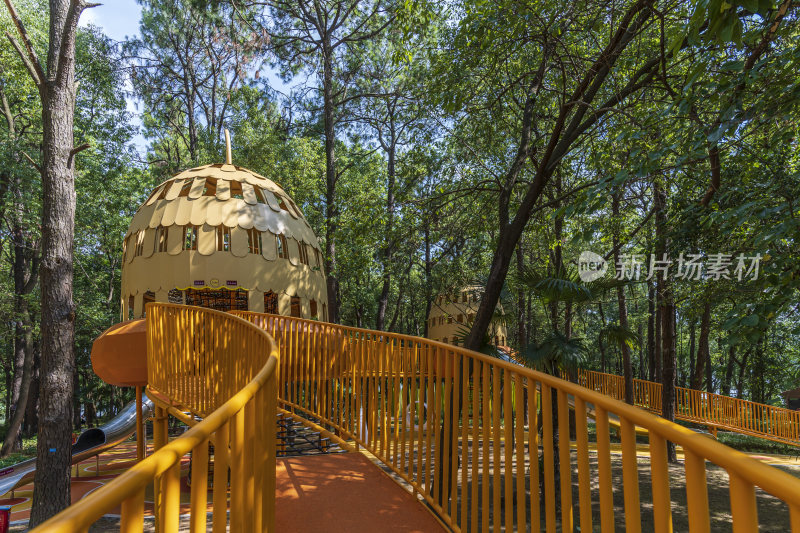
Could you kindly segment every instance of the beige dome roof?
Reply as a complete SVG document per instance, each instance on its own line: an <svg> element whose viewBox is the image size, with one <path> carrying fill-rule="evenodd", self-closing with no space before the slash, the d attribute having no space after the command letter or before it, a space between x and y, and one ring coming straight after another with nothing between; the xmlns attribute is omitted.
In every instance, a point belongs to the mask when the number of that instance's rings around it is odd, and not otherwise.
<svg viewBox="0 0 800 533"><path fill-rule="evenodd" d="M260 231L268 231L302 241L319 250L319 243L313 231L300 211L281 187L267 178L244 168L225 164L214 164L194 168L180 173L159 185L135 215L126 236L149 227L192 224L201 225L239 227L249 229L254 227ZM208 179L216 180L216 195L204 195ZM241 192L237 191L236 197L232 195L231 183L240 184ZM259 189L264 198L258 196Z"/></svg>
<svg viewBox="0 0 800 533"><path fill-rule="evenodd" d="M323 258L317 237L296 204L278 184L252 171L230 164L212 164L184 171L158 185L133 217L124 242L122 277L122 309L124 318L141 315L141 300L197 302L197 291L226 289L239 292L237 305L248 298L250 310L260 311L270 304L264 300L264 293L278 294L280 314L298 313L296 306L301 306L300 316L325 319L327 303L326 279L323 270Z"/></svg>

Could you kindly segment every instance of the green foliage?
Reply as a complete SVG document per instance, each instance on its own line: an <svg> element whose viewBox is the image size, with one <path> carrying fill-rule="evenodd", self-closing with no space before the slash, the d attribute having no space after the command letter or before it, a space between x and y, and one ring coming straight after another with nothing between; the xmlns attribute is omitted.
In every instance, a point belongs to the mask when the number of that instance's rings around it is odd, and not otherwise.
<svg viewBox="0 0 800 533"><path fill-rule="evenodd" d="M575 337L569 338L560 333L555 332L538 344L531 344L520 351L520 355L527 365L534 369L542 371L552 375L559 375L560 371L572 372L584 365L588 350L583 339Z"/></svg>
<svg viewBox="0 0 800 533"><path fill-rule="evenodd" d="M133 213L153 185L183 168L223 160L222 129L232 130L234 162L276 180L290 193L325 246L335 241L343 323L373 328L385 279L389 278L385 328L422 336L431 302L439 294L486 281L505 228L513 222L548 150L560 151L507 266L508 279L501 297L510 343L530 365L552 373L581 366L620 372L622 346L629 347L636 377L647 377L651 364L647 337L654 280L616 281L612 259L605 277L589 283L580 280L575 262L584 249L610 257L616 241L623 256L640 255L645 266L660 244L669 255L727 253L762 257L757 279L673 279L679 384L685 384L698 351L699 321L707 301L713 310L709 330L713 389L777 404L780 390L796 387L800 374L800 328L798 322L800 199L798 6L764 0L661 3L641 13L644 23L590 103L571 98L612 36L620 15L635 2L539 0L485 2L460 0L442 5L426 1L338 0L323 7L343 7L349 18L333 29L332 78L335 129L336 201L328 205L322 82L324 61L318 28L290 2L274 2L271 8L221 1L144 1L139 36L119 46L93 27L83 28L78 37L78 80L75 143L91 145L77 156L77 227L75 253L76 343L80 402L95 405L106 416L131 393L111 390L92 375L89 357L93 338L118 319L121 241ZM0 87L17 122L15 132L0 116L0 170L21 184L2 198L0 234L0 352L5 376L14 376L13 334L17 317L10 234L16 220L32 248L39 236L41 181L24 154L39 160L41 111L33 84L7 39L0 42ZM17 2L41 58L47 43L45 4L32 0ZM126 102L131 86L140 106L146 165L131 146L136 132ZM518 153L526 110L532 118L530 150L516 178L507 178ZM652 213L655 184L667 193L662 219ZM580 117L587 123L569 139L551 135ZM719 186L703 201L712 182L711 153L719 153ZM271 87L269 73L289 83L287 95ZM628 328L620 327L619 287L627 308ZM645 66L651 69L628 94L625 87ZM25 297L37 322L38 293ZM500 357L487 335L481 350ZM0 26L7 31L11 23L0 9ZM34 326L35 342L46 342Z"/></svg>

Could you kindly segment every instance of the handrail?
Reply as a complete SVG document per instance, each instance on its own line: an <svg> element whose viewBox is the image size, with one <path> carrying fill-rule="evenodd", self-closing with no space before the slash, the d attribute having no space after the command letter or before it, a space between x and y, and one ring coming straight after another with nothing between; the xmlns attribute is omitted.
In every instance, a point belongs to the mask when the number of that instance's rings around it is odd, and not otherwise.
<svg viewBox="0 0 800 533"><path fill-rule="evenodd" d="M198 412L215 407L204 419L172 442L166 443L166 408L157 405L154 428L157 451L118 477L36 528L35 532L85 532L95 520L121 505L121 532L142 532L143 525L145 488L155 481L156 520L159 532L178 532L180 506L179 483L181 457L192 453L191 518L191 531L206 531L209 459L209 441L214 440L213 530L218 533L227 529L228 487L228 465L230 469L231 531L275 531L275 436L278 363L277 345L265 332L234 316L204 309L164 304L148 304L148 371L151 382L157 383ZM201 333L222 342L205 345L206 352L199 360L206 366L195 366L193 375L188 373L193 336ZM214 375L218 383L207 396L192 389L198 381L185 379L203 377L206 373ZM240 358L251 359L248 363L237 363L230 356L238 351ZM237 379L242 380L234 393L224 397L236 384ZM233 373L226 374L224 364L231 362ZM230 332L244 333L240 337L232 338ZM217 331L203 331L208 327L219 327ZM247 370L255 370L251 376Z"/></svg>
<svg viewBox="0 0 800 533"><path fill-rule="evenodd" d="M655 531L672 531L667 441L683 446L689 525L692 531L709 531L710 523L705 461L713 462L729 472L732 518L735 532L757 530L756 486L788 503L792 530L800 532L800 480L699 434L593 390L498 359L450 345L409 336L360 329L288 317L244 312L235 312L269 332L278 342L281 354L279 402L283 407L318 419L325 426L365 448L410 485L454 531L486 531L538 529L572 531L579 521L581 531L590 531L598 517L591 504L599 501L599 525L604 532L614 529L614 519L609 414L619 416L626 531L641 531L641 516L635 426L648 428ZM597 471L590 471L587 416L589 403L595 411L597 438ZM568 437L570 400L574 403L576 455L572 456ZM572 490L573 466L577 466L578 496L574 507ZM543 475L540 480L540 461L530 458L531 449L541 453ZM599 488L593 493L589 479L596 474ZM540 518L540 500L544 500L544 516ZM542 436L535 430L541 417Z"/></svg>
<svg viewBox="0 0 800 533"><path fill-rule="evenodd" d="M709 426L716 429L723 429L791 445L800 446L800 411L783 408L682 387L676 387L676 399L675 418ZM578 384L619 400L624 400L624 378L618 375L586 370L578 370ZM634 404L656 414L661 414L662 406L662 384L634 378Z"/></svg>

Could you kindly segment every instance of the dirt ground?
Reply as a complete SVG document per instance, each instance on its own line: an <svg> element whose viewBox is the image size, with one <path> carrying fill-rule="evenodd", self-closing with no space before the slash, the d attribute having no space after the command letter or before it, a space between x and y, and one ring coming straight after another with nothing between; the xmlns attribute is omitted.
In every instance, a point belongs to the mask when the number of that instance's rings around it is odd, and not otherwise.
<svg viewBox="0 0 800 533"><path fill-rule="evenodd" d="M722 469L710 463L706 463L707 479L711 525L711 531L718 532L731 531L731 517L728 487L728 474ZM788 507L780 500L756 488L760 532L786 532L790 527ZM683 463L669 466L672 507L673 530L677 532L688 531L688 518L686 506L685 475ZM653 531L653 513L649 458L641 455L637 460L639 467L639 485L641 508L641 531ZM614 501L615 523L618 531L625 531L625 525L621 455L612 453L611 458ZM599 531L599 505L597 493L597 466L596 453L590 451L589 455L592 484L593 514L593 531ZM119 518L107 517L97 522L89 531L98 533L119 531ZM573 450L571 457L573 468L573 489L574 517L577 529L579 511L577 506L578 498L576 455ZM800 462L796 465L776 465L780 469L800 478ZM143 532L154 532L154 526L152 518L147 517ZM188 530L188 516L181 517L180 530ZM15 525L9 531L16 532L27 531L23 525ZM471 493L471 478L466 487L460 487L459 492ZM386 472L411 490L404 482L384 468ZM544 517L539 529L544 531ZM504 526L500 528L493 531L505 531ZM495 522L490 514L490 523ZM537 531L529 526L528 531Z"/></svg>
<svg viewBox="0 0 800 533"><path fill-rule="evenodd" d="M731 531L731 515L727 471L708 462L706 466L711 528L713 532ZM758 489L756 491L760 532L784 532L789 530L789 511L787 506L780 500ZM669 465L673 527L675 532L688 531L688 518L686 506L685 475L683 464ZM639 468L639 484L641 507L642 531L653 531L653 513L649 458L641 456L638 460ZM612 473L614 493L615 521L618 530L625 530L621 455L612 455ZM800 466L778 466L783 470L800 478ZM594 519L599 521L599 503L593 503ZM596 470L596 455L590 454L590 466ZM577 484L574 484L574 498L577 498ZM593 489L597 489L596 476L593 480ZM599 530L599 526L595 525L595 530Z"/></svg>
<svg viewBox="0 0 800 533"><path fill-rule="evenodd" d="M711 532L731 531L732 529L727 471L707 461L706 466ZM784 532L790 529L788 506L780 500L756 488L758 515L761 532ZM673 530L677 532L688 531L688 517L686 505L685 474L682 460L679 464L669 465L670 489L672 508ZM649 456L641 456L636 459L639 466L639 488L642 532L653 531L653 510ZM615 523L617 531L625 531L624 499L621 454L611 453L611 460ZM600 513L598 496L597 457L596 452L590 451L589 456L592 484L593 516L593 531L600 531ZM573 514L576 531L579 524L578 492L576 454L574 449L570 455L573 468ZM780 469L800 478L800 462L796 465L776 465ZM466 487L459 487L456 510L460 510L460 497L462 493L471 494L472 480L470 476ZM503 514L497 522L498 528L490 527L490 531L505 531ZM386 472L410 490L412 489L396 475L384 468ZM492 514L492 505L489 505L489 524L496 523ZM544 510L542 506L540 530L544 530ZM530 525L530 513L527 514L528 531L537 531ZM529 466L526 459L525 470ZM526 481L526 494L529 489ZM479 486L478 495L482 492ZM472 531L467 527L464 531Z"/></svg>

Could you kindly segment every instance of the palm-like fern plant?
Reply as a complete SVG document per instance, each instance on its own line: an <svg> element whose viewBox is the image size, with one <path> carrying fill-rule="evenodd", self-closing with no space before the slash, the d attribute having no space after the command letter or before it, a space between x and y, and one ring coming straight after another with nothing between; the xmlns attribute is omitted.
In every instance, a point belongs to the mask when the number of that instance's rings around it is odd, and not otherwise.
<svg viewBox="0 0 800 533"><path fill-rule="evenodd" d="M583 365L588 351L582 338L569 338L558 332L554 332L540 344L532 343L525 347L520 353L520 357L525 364L532 368L555 376L561 371L573 372Z"/></svg>
<svg viewBox="0 0 800 533"><path fill-rule="evenodd" d="M545 275L531 268L525 269L517 275L514 281L521 286L537 295L543 303L568 303L574 305L584 304L602 299L612 290L629 282L612 278L602 278L589 282L583 282L575 269L564 267L552 275ZM582 338L568 337L558 331L554 331L539 344L532 343L521 350L520 357L528 366L555 375L560 371L572 372L584 363L588 350ZM636 332L614 325L605 327L603 332L604 338L608 343L618 345L622 342L632 347L640 341Z"/></svg>

